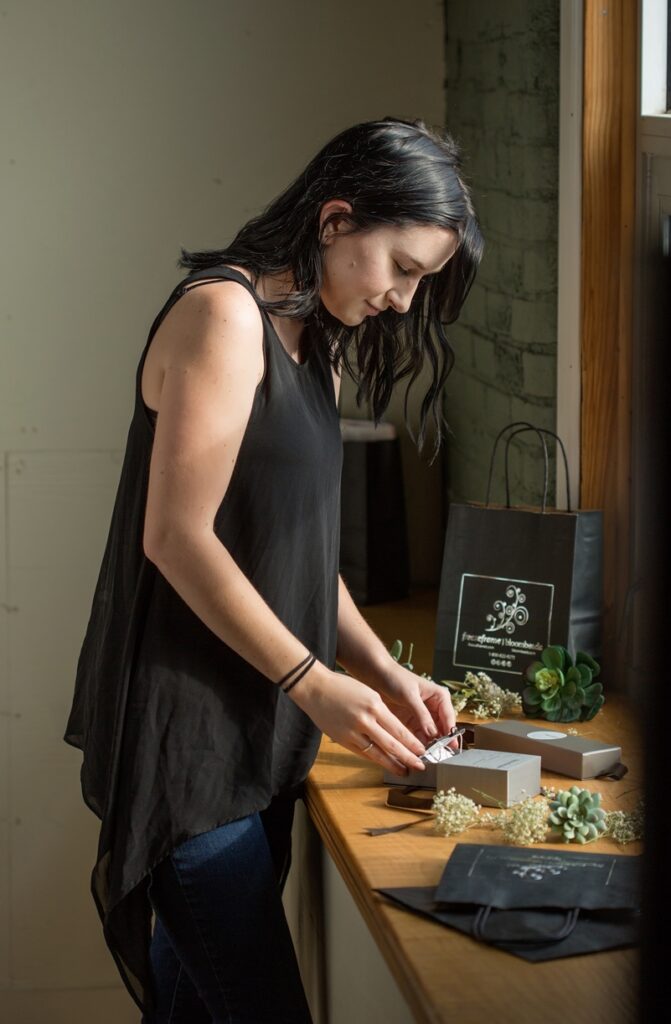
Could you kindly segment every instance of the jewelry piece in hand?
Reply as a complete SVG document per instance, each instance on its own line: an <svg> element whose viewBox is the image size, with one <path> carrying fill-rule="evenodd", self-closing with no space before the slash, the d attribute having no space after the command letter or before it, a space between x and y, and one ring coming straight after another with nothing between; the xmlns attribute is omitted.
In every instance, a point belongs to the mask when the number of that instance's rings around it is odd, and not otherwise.
<svg viewBox="0 0 671 1024"><path fill-rule="evenodd" d="M463 736L466 729L455 726L447 735L438 739L432 743L426 748L425 753L419 758L428 764L438 764L462 752L463 748ZM455 752L449 745L454 739L458 739L458 748Z"/></svg>
<svg viewBox="0 0 671 1024"><path fill-rule="evenodd" d="M374 745L373 741L369 741L371 742L364 748L362 748L362 753L367 753Z"/></svg>

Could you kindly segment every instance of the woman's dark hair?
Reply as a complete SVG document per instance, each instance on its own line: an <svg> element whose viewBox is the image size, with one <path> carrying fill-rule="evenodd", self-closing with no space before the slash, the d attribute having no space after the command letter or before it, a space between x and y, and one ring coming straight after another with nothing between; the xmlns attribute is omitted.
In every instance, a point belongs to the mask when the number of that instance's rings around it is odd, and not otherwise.
<svg viewBox="0 0 671 1024"><path fill-rule="evenodd" d="M433 377L421 404L417 442L420 451L424 443L427 418L430 413L436 426L435 452L440 445L442 432L441 391L455 359L443 327L456 319L472 283L482 252L483 243L468 189L460 175L460 152L450 136L430 129L420 120L411 122L388 118L358 124L338 134L320 150L294 182L258 215L247 222L226 249L200 252L182 251L178 265L197 271L229 262L249 269L255 278L291 271L296 288L279 302L259 301L267 312L317 323L334 366L343 365L358 385L357 404L367 399L377 422L389 404L395 382L409 376L405 399L405 415L408 422L408 392L428 359ZM421 278L408 312L403 315L390 308L354 327L343 324L329 313L320 301L323 249L319 228L319 214L324 203L332 198L346 200L352 207L352 213L331 213L322 226L335 217L344 217L356 232L380 226L430 224L453 229L458 235L458 249L441 272Z"/></svg>

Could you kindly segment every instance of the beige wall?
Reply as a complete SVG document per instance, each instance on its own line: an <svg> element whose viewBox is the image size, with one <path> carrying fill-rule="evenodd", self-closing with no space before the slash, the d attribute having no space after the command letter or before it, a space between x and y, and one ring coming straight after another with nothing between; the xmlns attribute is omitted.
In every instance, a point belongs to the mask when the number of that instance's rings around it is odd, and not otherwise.
<svg viewBox="0 0 671 1024"><path fill-rule="evenodd" d="M442 122L443 32L440 0L284 0L202 0L191 5L175 0L6 0L0 13L0 101L3 155L0 166L3 237L0 265L0 1017L18 1024L138 1021L139 1015L124 989L104 943L89 890L98 823L79 798L80 754L62 742L78 654L107 529L133 400L134 371L151 322L178 277L178 247L216 247L282 188L328 138L354 121L390 114ZM439 550L432 480L407 458L415 577L430 576Z"/></svg>

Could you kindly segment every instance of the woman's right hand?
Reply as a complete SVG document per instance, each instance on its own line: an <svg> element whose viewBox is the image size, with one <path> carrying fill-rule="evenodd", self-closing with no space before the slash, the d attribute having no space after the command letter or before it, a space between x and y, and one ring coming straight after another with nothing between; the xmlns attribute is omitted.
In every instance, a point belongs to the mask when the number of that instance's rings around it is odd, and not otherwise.
<svg viewBox="0 0 671 1024"><path fill-rule="evenodd" d="M319 729L346 749L365 757L400 776L407 774L407 770L424 770L425 766L418 756L424 753L425 747L385 704L380 695L370 687L348 675L333 672L317 662L307 675L286 694L311 718ZM373 746L365 749L372 740Z"/></svg>

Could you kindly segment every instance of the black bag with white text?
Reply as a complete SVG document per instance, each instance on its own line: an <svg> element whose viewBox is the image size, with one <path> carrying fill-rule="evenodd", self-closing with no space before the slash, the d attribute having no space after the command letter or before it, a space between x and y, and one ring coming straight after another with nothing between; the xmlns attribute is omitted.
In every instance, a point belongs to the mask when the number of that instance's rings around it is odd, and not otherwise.
<svg viewBox="0 0 671 1024"><path fill-rule="evenodd" d="M549 644L560 644L571 651L582 650L599 659L601 645L603 513L599 510L572 510L565 447L554 433L527 423L511 423L501 431L493 445L486 503L452 504L449 509L440 588L433 672L433 679L462 680L466 671L483 671L504 688L521 691L525 685L522 672ZM536 432L543 445L545 472L542 508L511 507L508 473L508 447L514 435L529 431ZM567 510L547 509L548 463L545 434L555 437L563 457L566 476ZM492 474L498 443L507 432L505 455L506 505L489 504Z"/></svg>

